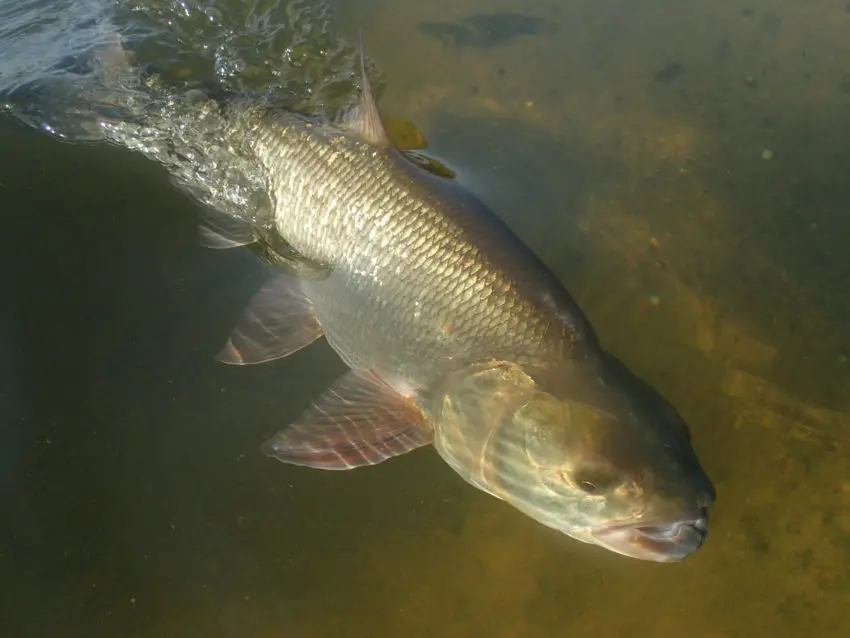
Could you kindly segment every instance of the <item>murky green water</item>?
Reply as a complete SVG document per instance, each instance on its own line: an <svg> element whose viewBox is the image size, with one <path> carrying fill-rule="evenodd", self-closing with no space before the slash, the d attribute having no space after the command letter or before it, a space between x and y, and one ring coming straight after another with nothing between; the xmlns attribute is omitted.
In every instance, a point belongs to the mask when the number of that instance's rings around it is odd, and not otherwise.
<svg viewBox="0 0 850 638"><path fill-rule="evenodd" d="M248 258L197 247L192 202L173 188L162 169L124 150L67 145L40 133L0 120L0 284L0 625L4 636L516 638L568 636L845 636L850 618L850 441L849 218L850 184L850 15L842 2L548 1L469 0L420 2L338 2L337 25L351 37L362 27L385 86L380 103L386 113L410 119L426 133L432 154L447 163L552 266L584 307L606 345L674 402L692 426L697 451L719 490L707 546L678 566L636 562L569 540L464 484L430 449L370 469L328 474L279 464L261 455L258 444L291 419L344 368L323 341L278 363L240 369L217 364L212 357L260 280Z"/></svg>

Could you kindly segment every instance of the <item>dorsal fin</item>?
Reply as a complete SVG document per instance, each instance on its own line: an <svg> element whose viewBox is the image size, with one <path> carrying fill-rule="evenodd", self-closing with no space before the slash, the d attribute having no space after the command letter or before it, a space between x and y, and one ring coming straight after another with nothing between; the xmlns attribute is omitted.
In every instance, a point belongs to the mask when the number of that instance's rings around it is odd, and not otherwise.
<svg viewBox="0 0 850 638"><path fill-rule="evenodd" d="M366 62L362 31L360 35L361 81L361 93L357 104L344 113L339 120L340 125L371 145L386 148L392 145L385 128L378 109L366 71Z"/></svg>

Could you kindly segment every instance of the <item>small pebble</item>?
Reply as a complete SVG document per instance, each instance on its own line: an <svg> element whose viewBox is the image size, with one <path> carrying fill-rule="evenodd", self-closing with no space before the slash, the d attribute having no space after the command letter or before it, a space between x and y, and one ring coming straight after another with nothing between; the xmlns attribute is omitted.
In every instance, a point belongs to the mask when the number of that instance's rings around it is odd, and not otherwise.
<svg viewBox="0 0 850 638"><path fill-rule="evenodd" d="M765 149L761 155L762 159L769 161L769 160L773 159L774 154L773 151L769 150L770 149Z"/></svg>

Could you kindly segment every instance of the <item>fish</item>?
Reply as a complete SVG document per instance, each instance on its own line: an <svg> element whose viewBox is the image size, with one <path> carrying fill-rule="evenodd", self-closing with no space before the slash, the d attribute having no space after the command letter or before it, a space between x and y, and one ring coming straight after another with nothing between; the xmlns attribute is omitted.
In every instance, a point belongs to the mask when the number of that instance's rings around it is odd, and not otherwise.
<svg viewBox="0 0 850 638"><path fill-rule="evenodd" d="M251 248L270 265L272 276L255 294L216 358L226 364L246 366L282 359L324 338L349 370L312 401L301 414L262 444L263 453L286 464L325 470L344 470L372 466L428 446L466 482L563 535L631 558L659 562L678 562L703 547L716 491L694 450L689 427L674 406L602 346L593 326L561 281L512 229L440 164L438 171L397 146L390 137L370 83L361 38L359 94L354 104L331 117L305 115L242 95L217 101L217 134L262 176L263 203L246 212L210 209L200 234L202 244L214 249Z"/></svg>

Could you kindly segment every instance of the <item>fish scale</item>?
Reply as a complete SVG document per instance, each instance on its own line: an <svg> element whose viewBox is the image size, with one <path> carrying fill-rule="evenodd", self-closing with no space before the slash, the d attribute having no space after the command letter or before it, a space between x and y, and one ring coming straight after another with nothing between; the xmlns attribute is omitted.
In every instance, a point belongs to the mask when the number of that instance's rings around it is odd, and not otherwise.
<svg viewBox="0 0 850 638"><path fill-rule="evenodd" d="M452 187L440 178L425 175L392 149L378 149L348 135L320 127L290 115L269 116L258 110L252 117L242 113L243 128L258 131L251 146L269 174L276 207L276 229L297 252L333 269L328 279L304 284L327 338L350 367L376 370L413 387L429 387L454 367L487 357L550 359L564 352L564 332L548 328L561 321L555 313L532 302L515 280L486 257L485 253L514 247L502 244L500 234L486 228L494 219L468 195L459 207ZM469 239L476 236L492 243L484 249Z"/></svg>

